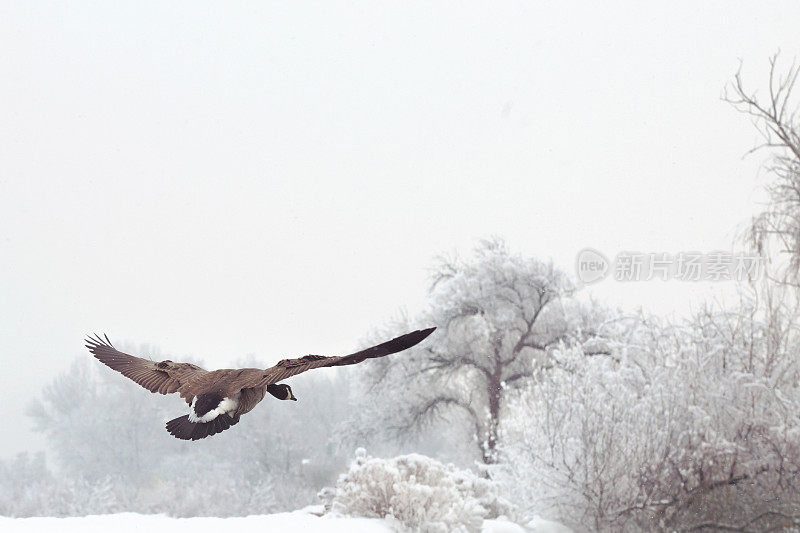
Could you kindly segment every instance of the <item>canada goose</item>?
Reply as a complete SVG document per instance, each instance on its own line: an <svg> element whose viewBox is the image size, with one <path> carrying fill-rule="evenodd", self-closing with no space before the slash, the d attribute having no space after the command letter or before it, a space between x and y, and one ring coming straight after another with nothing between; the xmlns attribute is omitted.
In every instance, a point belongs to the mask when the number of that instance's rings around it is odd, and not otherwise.
<svg viewBox="0 0 800 533"><path fill-rule="evenodd" d="M208 371L189 363L176 363L169 360L157 362L123 353L115 349L106 335L104 340L97 335L86 337L86 346L96 359L154 393L167 394L176 392L190 404L190 413L167 422L166 430L177 438L185 440L197 440L219 433L238 423L240 416L252 410L264 397L267 392L280 400L297 400L289 386L277 382L314 368L357 364L368 358L378 358L405 350L419 343L434 331L435 327L409 333L386 342L349 355L329 357L317 355L308 355L294 359L284 359L269 369L245 368Z"/></svg>

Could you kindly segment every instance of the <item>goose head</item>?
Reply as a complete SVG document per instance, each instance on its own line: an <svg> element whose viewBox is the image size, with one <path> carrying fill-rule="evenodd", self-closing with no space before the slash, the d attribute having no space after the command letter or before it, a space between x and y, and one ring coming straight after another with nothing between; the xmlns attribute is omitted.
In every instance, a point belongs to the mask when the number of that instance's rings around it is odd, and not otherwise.
<svg viewBox="0 0 800 533"><path fill-rule="evenodd" d="M293 394L290 386L285 384L272 384L267 386L267 392L268 392L275 397L280 400L290 400L297 401L297 398Z"/></svg>

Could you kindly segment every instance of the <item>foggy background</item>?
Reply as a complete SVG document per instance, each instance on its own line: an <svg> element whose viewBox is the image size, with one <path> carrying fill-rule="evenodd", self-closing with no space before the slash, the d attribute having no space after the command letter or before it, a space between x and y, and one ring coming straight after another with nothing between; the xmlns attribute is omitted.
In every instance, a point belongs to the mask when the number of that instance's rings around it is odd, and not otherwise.
<svg viewBox="0 0 800 533"><path fill-rule="evenodd" d="M619 250L665 251L726 249L755 206L760 155L740 159L757 141L751 126L718 97L742 58L755 80L772 52L797 50L796 3L766 9L741 3L675 3L668 6L510 3L500 5L411 3L225 4L3 2L0 6L0 59L5 76L0 88L0 351L4 364L0 403L17 413L48 379L84 352L81 339L86 332L105 331L113 340L155 344L172 357L197 356L213 367L229 367L237 357L253 353L272 362L289 355L351 351L365 333L403 309L415 313L424 303L428 265L434 255L469 249L477 238L500 233L519 252L549 258L571 270L578 250L590 245L613 257ZM606 282L590 289L610 303L683 313L690 295L708 289L694 284ZM0 442L2 455L43 445L24 425Z"/></svg>
<svg viewBox="0 0 800 533"><path fill-rule="evenodd" d="M761 140L749 122L720 97L741 63L751 86L764 88L769 57L779 50L789 63L800 46L798 3L679 2L659 5L620 3L359 3L215 3L0 2L0 258L0 403L8 413L23 413L44 386L80 359L98 367L82 345L87 332L106 332L115 344L172 359L202 361L207 368L231 367L246 359L266 363L310 353L334 355L352 352L400 316L419 316L428 303L429 274L437 254L468 254L481 238L500 235L514 252L547 261L572 274L577 251L590 246L611 257L624 250L663 252L730 250L763 203L763 153L742 157ZM610 279L584 290L610 307L639 308L670 318L685 317L707 300L736 298L730 284L664 282L618 283ZM0 457L46 449L44 436L23 415L0 442ZM170 412L183 413L182 401L158 399ZM303 380L292 382L302 403Z"/></svg>

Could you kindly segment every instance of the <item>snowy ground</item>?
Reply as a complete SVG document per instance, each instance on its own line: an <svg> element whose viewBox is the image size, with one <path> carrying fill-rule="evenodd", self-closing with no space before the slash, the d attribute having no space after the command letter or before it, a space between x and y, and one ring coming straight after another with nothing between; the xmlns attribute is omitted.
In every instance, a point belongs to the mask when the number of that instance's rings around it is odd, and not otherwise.
<svg viewBox="0 0 800 533"><path fill-rule="evenodd" d="M144 515L129 513L68 518L55 518L45 517L16 519L0 517L0 531L7 533L61 532L102 533L134 533L149 532L192 533L217 532L225 529L243 531L301 531L305 533L379 533L393 532L397 530L389 521L381 519L351 518L326 516L321 517L302 511L237 518L171 518L161 515ZM483 533L570 533L569 529L557 523L536 519L524 527L504 521L488 520L484 523Z"/></svg>

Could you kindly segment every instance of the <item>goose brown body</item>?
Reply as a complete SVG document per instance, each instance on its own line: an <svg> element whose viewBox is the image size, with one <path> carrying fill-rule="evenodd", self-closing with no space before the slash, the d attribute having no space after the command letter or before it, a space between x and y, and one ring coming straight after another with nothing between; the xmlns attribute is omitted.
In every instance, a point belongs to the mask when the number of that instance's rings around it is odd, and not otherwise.
<svg viewBox="0 0 800 533"><path fill-rule="evenodd" d="M296 400L289 386L278 382L298 374L316 368L357 364L367 359L381 357L402 351L416 345L433 332L436 327L412 332L375 346L344 356L332 356L308 355L293 359L285 359L268 369L249 368L208 371L191 363L178 363L168 360L157 362L118 351L106 336L101 337L97 335L87 337L86 346L96 359L154 393L168 394L177 392L190 406L190 413L167 422L166 429L175 437L185 440L198 440L226 430L239 422L239 418L253 409L268 393L282 400Z"/></svg>

